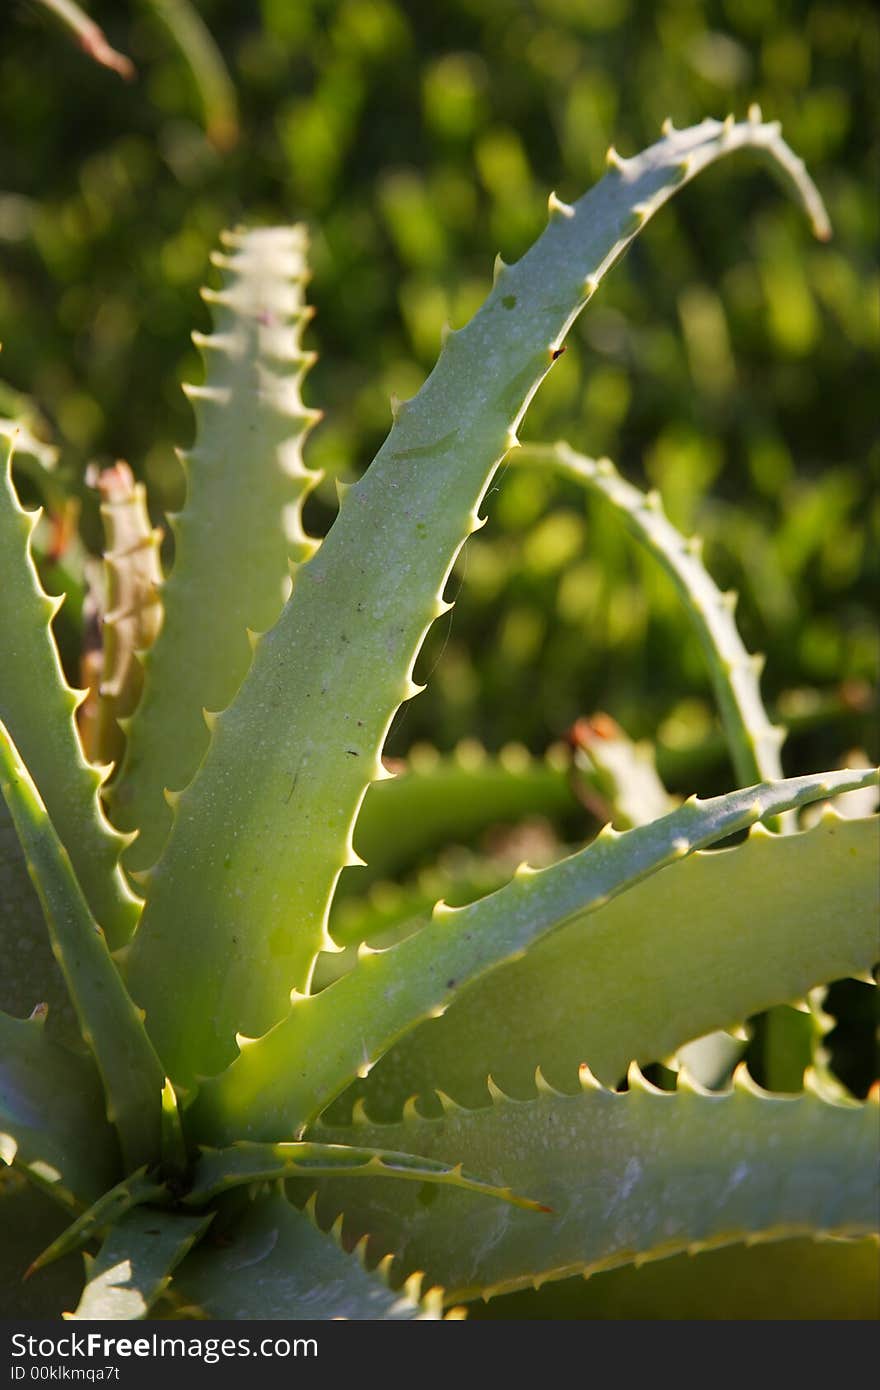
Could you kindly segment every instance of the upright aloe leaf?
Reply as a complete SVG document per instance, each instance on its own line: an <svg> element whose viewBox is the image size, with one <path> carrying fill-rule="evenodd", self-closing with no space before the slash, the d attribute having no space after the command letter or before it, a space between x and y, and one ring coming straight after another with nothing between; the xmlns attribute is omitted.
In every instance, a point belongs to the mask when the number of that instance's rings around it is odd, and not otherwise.
<svg viewBox="0 0 880 1390"><path fill-rule="evenodd" d="M516 266L499 266L493 291L468 326L449 336L432 375L414 399L399 408L391 433L365 476L347 492L339 516L314 559L303 568L282 618L262 640L236 701L217 719L213 741L195 781L180 798L173 833L150 885L149 904L128 965L132 992L147 1011L148 1025L175 1081L217 1072L234 1057L236 1032L259 1035L284 1015L290 988L307 989L317 953L328 945L326 918L337 877L354 858L351 835L369 782L384 775L379 755L398 705L417 691L411 673L428 627L446 609L443 588L465 538L480 525L479 506L496 468L511 447L530 399L550 368L564 335L607 271L650 217L683 184L722 155L750 146L766 155L789 177L822 236L828 229L817 193L778 132L755 112L745 124L707 122L684 132L669 131L661 141L630 161L611 154L609 174L572 208L551 197L549 226Z"/></svg>
<svg viewBox="0 0 880 1390"><path fill-rule="evenodd" d="M92 1052L105 1088L108 1117L118 1130L127 1169L159 1160L161 1145L161 1098L165 1076L137 1011L127 993L71 866L70 858L60 842L45 807L4 726L0 722L0 791L5 799L23 847L30 872L45 913L52 947L70 993L83 1037Z"/></svg>
<svg viewBox="0 0 880 1390"><path fill-rule="evenodd" d="M364 951L355 970L316 996L294 998L285 1019L259 1040L240 1039L241 1053L224 1074L205 1083L194 1107L200 1134L222 1144L236 1138L275 1138L301 1129L357 1075L364 1076L389 1047L427 1017L440 1017L464 990L498 967L518 959L542 936L606 902L669 864L775 814L878 778L876 773L839 772L764 785L701 802L694 798L657 822L619 834L609 828L583 850L543 870L524 869L505 887L470 906L454 909L438 903L433 920L414 935L384 952Z"/></svg>
<svg viewBox="0 0 880 1390"><path fill-rule="evenodd" d="M221 290L203 292L214 313L214 333L193 335L206 360L206 384L187 388L197 417L194 448L181 455L188 485L185 509L170 521L175 540L175 562L163 594L164 618L160 635L144 662L145 686L142 701L127 728L128 746L120 777L111 790L111 806L117 823L140 834L126 856L127 868L144 871L157 859L174 817L164 794L187 786L210 740L203 712L222 710L232 699L252 660L250 633L267 630L279 616L290 584L289 565L311 551L300 522L303 500L318 478L302 465L302 442L318 415L303 405L299 387L314 357L301 348L301 335L312 313L304 302L307 239L303 227L259 229L226 234L226 252L213 258L224 276Z"/></svg>
<svg viewBox="0 0 880 1390"><path fill-rule="evenodd" d="M393 1243L405 1269L422 1268L454 1298L486 1296L547 1280L744 1240L764 1240L819 1233L861 1236L877 1231L876 1105L838 1105L811 1093L785 1098L760 1091L742 1067L730 1092L693 1092L686 1077L675 1094L656 1090L633 1067L626 1093L609 1092L583 1073L581 1094L561 1095L540 1084L536 1099L514 1102L497 1091L493 1105L472 1112L449 1105L440 1119L422 1119L414 1111L396 1125L375 1125L366 1120L352 1129L315 1130L322 1137L394 1144L436 1159L457 1156L540 1194L556 1214L544 1218L445 1189L427 1206L402 1186L359 1186L335 1180L322 1183L318 1211L324 1221L344 1211L348 1239L371 1233L381 1249Z"/></svg>
<svg viewBox="0 0 880 1390"><path fill-rule="evenodd" d="M7 449L0 493L0 649L5 654L0 679L0 722L6 725L40 788L52 821L69 856L91 909L113 948L129 939L139 914L139 903L127 887L117 860L125 839L112 830L103 813L98 795L104 774L84 760L73 717L81 697L65 681L50 624L62 601L49 598L43 591L31 555L31 537L39 515L22 511L12 480L12 445Z"/></svg>

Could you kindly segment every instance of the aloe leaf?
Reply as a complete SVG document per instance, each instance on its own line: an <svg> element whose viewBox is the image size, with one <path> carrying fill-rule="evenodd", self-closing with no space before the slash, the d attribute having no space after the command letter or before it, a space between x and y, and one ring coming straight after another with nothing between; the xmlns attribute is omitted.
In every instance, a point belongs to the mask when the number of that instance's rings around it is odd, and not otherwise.
<svg viewBox="0 0 880 1390"><path fill-rule="evenodd" d="M798 1238L751 1245L732 1245L609 1270L584 1279L578 1278L471 1306L470 1316L477 1319L676 1320L876 1320L880 1299L880 1271L877 1237L861 1238Z"/></svg>
<svg viewBox="0 0 880 1390"><path fill-rule="evenodd" d="M127 1168L159 1158L163 1070L108 950L103 934L95 923L70 862L34 784L2 722L0 726L0 785L28 862L28 867L46 916L52 948L65 979L84 1038L92 1052L105 1088L108 1117L118 1130Z"/></svg>
<svg viewBox="0 0 880 1390"><path fill-rule="evenodd" d="M869 970L877 957L878 861L877 820L845 821L831 814L808 832L782 837L758 830L736 848L698 853L666 869L539 942L522 958L489 975L454 1003L442 1018L425 1024L390 1051L355 1089L377 1116L397 1113L405 1098L439 1088L466 1105L483 1104L487 1074L514 1095L530 1094L534 1065L539 1061L550 1084L569 1089L584 1057L602 1081L614 1085L633 1056L641 1064L666 1059L684 1043L717 1029L733 1027L765 1007L802 998L817 984Z"/></svg>
<svg viewBox="0 0 880 1390"><path fill-rule="evenodd" d="M415 1276L398 1292L388 1287L390 1257L370 1272L363 1265L363 1249L350 1255L341 1248L337 1229L327 1233L317 1228L310 1211L296 1210L276 1188L250 1202L237 1222L223 1231L223 1243L215 1246L209 1237L182 1265L172 1286L178 1295L188 1298L200 1315L216 1319L321 1320L341 1319L400 1320L439 1319L442 1315L442 1293L433 1289L421 1298L421 1276Z"/></svg>
<svg viewBox="0 0 880 1390"><path fill-rule="evenodd" d="M142 687L142 668L139 659L155 640L162 623L160 547L161 532L151 526L144 485L136 483L129 467L121 461L99 473L95 482L102 499L100 508L105 540L106 605L101 624L103 643L99 658L97 689L85 702L79 713L80 734L88 757L98 763L118 763L124 742L119 720L130 717L138 702Z"/></svg>
<svg viewBox="0 0 880 1390"><path fill-rule="evenodd" d="M348 887L361 893L368 883L408 870L423 854L451 841L462 845L491 825L516 822L526 816L559 816L578 807L570 785L570 759L563 747L552 747L543 758L534 758L523 746L509 745L493 757L476 742L466 741L450 755L440 755L428 746L415 747L393 777L370 785L354 832L356 849L367 865L353 874ZM341 891L349 881L344 874L340 886Z"/></svg>
<svg viewBox="0 0 880 1390"><path fill-rule="evenodd" d="M72 1053L46 1036L44 1015L40 1012L30 1019L13 1019L0 1012L0 1161L17 1166L28 1178L69 1210L93 1202L116 1176L118 1157L115 1137L107 1122L100 1080L89 1057Z"/></svg>
<svg viewBox="0 0 880 1390"><path fill-rule="evenodd" d="M767 784L701 802L695 797L659 821L619 834L608 827L587 848L545 869L521 873L496 893L466 907L452 910L441 903L424 929L384 952L365 952L356 969L316 996L294 998L284 1021L259 1040L241 1040L241 1054L222 1075L205 1083L194 1109L201 1140L219 1144L235 1138L270 1139L292 1131L294 1136L357 1075L364 1075L391 1045L425 1018L440 1016L466 987L498 966L521 957L542 935L593 909L662 868L765 818L828 795L832 791L862 785L879 775L849 770Z"/></svg>
<svg viewBox="0 0 880 1390"><path fill-rule="evenodd" d="M203 711L221 710L231 701L252 660L249 632L261 632L276 622L290 584L289 566L311 550L301 523L302 502L319 477L302 465L302 442L319 414L303 405L299 387L314 356L301 348L301 335L312 313L304 302L307 238L303 226L226 233L225 252L213 258L222 271L222 289L202 292L213 310L214 333L193 335L206 360L206 384L186 389L197 417L194 448L180 455L188 484L185 509L170 521L175 540L175 563L163 592L163 628L144 661L144 694L127 728L128 744L120 776L109 791L115 821L140 835L125 856L128 869L145 870L156 861L173 819L166 796L189 783L210 741Z"/></svg>
<svg viewBox="0 0 880 1390"><path fill-rule="evenodd" d="M84 52L97 63L114 71L127 81L135 76L135 66L127 56L113 49L101 27L73 0L37 0L50 11L69 29Z"/></svg>
<svg viewBox="0 0 880 1390"><path fill-rule="evenodd" d="M80 1038L79 1029L63 976L52 953L44 915L28 872L25 858L13 823L4 800L0 796L0 956L3 966L0 976L0 1009L18 1018L27 1018L38 1005L47 1007L46 1028L52 1040L77 1044Z"/></svg>
<svg viewBox="0 0 880 1390"><path fill-rule="evenodd" d="M527 445L521 457L548 465L592 491L609 503L625 526L669 574L700 638L740 785L760 780L774 780L782 776L780 749L786 731L770 723L760 697L759 679L764 657L747 653L734 621L735 592L721 592L702 564L700 537L685 538L667 518L658 492L645 494L622 478L609 459L594 460L577 453L562 442L550 447Z"/></svg>
<svg viewBox="0 0 880 1390"><path fill-rule="evenodd" d="M198 1205L237 1186L260 1180L284 1179L314 1174L342 1174L350 1176L398 1178L417 1182L461 1186L533 1211L544 1211L541 1204L515 1194L507 1188L489 1184L462 1171L460 1165L438 1163L403 1153L374 1149L307 1142L268 1144L242 1142L222 1150L202 1149L194 1182L183 1200L186 1205Z"/></svg>
<svg viewBox="0 0 880 1390"><path fill-rule="evenodd" d="M50 623L61 603L44 594L31 556L31 538L39 515L22 510L12 480L12 447L10 443L0 488L0 648L4 655L0 687L0 720L7 726L40 787L58 835L67 850L91 908L113 948L130 937L139 914L139 902L129 890L117 861L125 839L112 830L101 809L99 791L104 774L84 760L73 716L81 697L65 683Z"/></svg>
<svg viewBox="0 0 880 1390"><path fill-rule="evenodd" d="M28 1277L66 1255L79 1249L101 1231L115 1226L126 1214L144 1203L160 1200L167 1195L165 1184L148 1175L145 1167L130 1175L104 1194L57 1237L33 1260L27 1273Z"/></svg>
<svg viewBox="0 0 880 1390"><path fill-rule="evenodd" d="M137 1208L126 1213L108 1233L96 1257L87 1261L87 1281L76 1311L65 1315L69 1320L135 1320L144 1318L171 1281L172 1273L199 1240L214 1216L196 1216Z"/></svg>
<svg viewBox="0 0 880 1390"><path fill-rule="evenodd" d="M464 539L480 525L479 506L498 464L516 443L516 429L568 329L604 275L651 216L679 187L717 158L741 148L757 149L784 168L823 236L827 231L818 196L774 125L763 125L755 112L745 124L707 122L683 132L672 132L631 161L612 156L608 175L571 209L551 198L549 226L516 266L499 266L493 291L469 324L448 336L437 365L415 398L399 408L390 434L364 477L347 491L335 523L314 558L299 573L293 594L276 626L262 638L238 697L216 720L213 739L197 777L178 802L175 825L149 888L149 902L129 963L129 980L174 1081L218 1072L234 1057L236 1032L259 1035L284 1015L290 988L308 989L316 955L328 946L327 914L338 875L356 860L351 840L367 785L383 775L380 750L399 704L417 692L411 672L428 628L449 607L441 595Z"/></svg>
<svg viewBox="0 0 880 1390"><path fill-rule="evenodd" d="M350 1129L318 1129L322 1137L386 1143L443 1159L453 1156L541 1195L556 1215L540 1220L510 1207L478 1203L468 1194L441 1190L427 1207L401 1185L346 1184L343 1179L321 1182L318 1212L323 1221L344 1210L347 1240L369 1231L381 1248L397 1248L404 1268L422 1268L455 1299L501 1292L541 1281L743 1240L766 1240L820 1233L861 1236L877 1230L876 1105L836 1105L811 1092L784 1098L761 1091L741 1066L732 1089L722 1093L689 1090L686 1076L675 1093L657 1091L632 1067L625 1094L604 1090L584 1070L580 1095L561 1095L542 1085L535 1099L515 1102L498 1092L493 1105L473 1112L448 1105L441 1119L419 1119L414 1111L404 1121L389 1126L364 1122Z"/></svg>

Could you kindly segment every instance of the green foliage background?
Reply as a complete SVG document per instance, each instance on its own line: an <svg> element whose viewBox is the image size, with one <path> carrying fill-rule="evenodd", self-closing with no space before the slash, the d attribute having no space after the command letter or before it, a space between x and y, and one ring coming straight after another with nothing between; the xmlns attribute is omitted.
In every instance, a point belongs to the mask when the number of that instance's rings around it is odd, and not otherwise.
<svg viewBox="0 0 880 1390"><path fill-rule="evenodd" d="M789 743L787 771L831 761L871 738L865 688L877 661L869 604L870 467L875 466L876 206L871 177L872 90L878 85L878 30L867 5L819 0L631 3L627 0L446 0L437 7L383 0L204 0L199 6L227 61L241 101L239 145L221 153L204 138L193 75L145 5L92 5L112 41L136 60L139 78L130 85L88 61L33 5L13 2L0 19L0 118L8 138L0 165L0 327L5 382L28 395L63 447L65 478L80 492L85 463L125 455L148 482L156 512L181 500L173 445L189 441L191 416L176 382L199 371L188 331L206 320L197 292L219 230L237 220L308 220L313 232L317 322L309 338L322 354L306 392L327 414L311 443L310 462L329 471L310 518L317 531L332 517L332 477L351 478L367 463L390 423L389 394L412 395L435 359L443 321L464 322L487 291L494 249L515 260L542 226L549 189L572 198L601 175L609 142L628 154L654 139L664 115L681 125L759 100L805 159L828 201L836 236L829 246L812 245L795 208L768 193L764 175L744 163L711 175L653 225L584 317L528 418L526 437L566 436L589 453L609 452L632 479L661 487L674 522L705 533L710 569L740 592L745 640L769 652L765 691L810 730ZM392 747L426 736L445 746L470 733L494 745L516 737L539 749L581 713L609 707L633 735L659 734L673 782L722 785L729 773L711 743L697 763L674 755L715 728L701 657L664 582L636 560L614 526L556 484L525 474L502 478L486 530L468 545L459 604L423 654L421 672L435 668L429 693L409 709ZM86 535L97 544L93 502L87 500Z"/></svg>

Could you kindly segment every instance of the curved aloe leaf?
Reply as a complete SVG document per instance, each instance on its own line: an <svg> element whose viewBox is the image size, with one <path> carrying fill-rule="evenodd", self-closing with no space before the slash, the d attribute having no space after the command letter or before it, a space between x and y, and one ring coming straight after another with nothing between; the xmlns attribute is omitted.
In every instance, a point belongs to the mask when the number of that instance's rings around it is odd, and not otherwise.
<svg viewBox="0 0 880 1390"><path fill-rule="evenodd" d="M193 1303L195 1313L213 1318L300 1320L363 1319L404 1320L438 1319L443 1315L441 1290L431 1290L420 1299L421 1277L411 1278L402 1290L395 1292L388 1285L390 1257L370 1273L357 1254L348 1254L341 1248L337 1230L325 1234L315 1224L310 1212L297 1211L277 1189L250 1202L237 1222L223 1230L223 1245L214 1246L209 1238L182 1265L173 1283L175 1294Z"/></svg>
<svg viewBox="0 0 880 1390"><path fill-rule="evenodd" d="M187 388L196 414L196 442L181 458L187 479L187 505L171 522L175 540L175 564L163 592L164 620L158 639L144 659L144 694L127 730L128 743L122 771L109 793L114 817L123 828L140 832L125 858L128 869L144 870L156 861L174 817L164 795L188 784L210 742L203 712L223 709L234 695L252 660L249 629L259 633L272 625L280 613L289 583L289 563L310 552L301 524L302 502L319 477L302 465L302 443L318 414L303 405L299 386L314 357L301 348L301 334L312 313L304 303L307 237L304 227L236 231L225 236L226 253L213 258L224 276L221 290L203 292L214 313L215 332L193 337L206 358L206 384Z"/></svg>
<svg viewBox="0 0 880 1390"><path fill-rule="evenodd" d="M557 1215L540 1221L509 1207L477 1203L469 1194L441 1191L427 1207L399 1185L356 1185L337 1180L321 1182L318 1211L325 1220L344 1210L347 1240L369 1231L381 1247L395 1246L405 1269L417 1267L445 1286L451 1298L490 1295L541 1281L743 1240L772 1239L824 1232L861 1237L877 1227L876 1105L836 1105L811 1092L784 1098L760 1091L742 1067L730 1092L697 1092L681 1087L674 1093L657 1091L632 1067L627 1093L608 1092L584 1072L580 1095L560 1095L543 1087L535 1099L515 1102L497 1092L495 1104L473 1112L448 1105L441 1119L420 1119L413 1111L405 1121L387 1126L364 1122L350 1129L316 1130L323 1137L389 1143L447 1160L452 1156L541 1194Z"/></svg>
<svg viewBox="0 0 880 1390"><path fill-rule="evenodd" d="M71 859L93 913L113 948L129 938L139 915L139 904L128 888L117 860L125 840L111 829L98 801L103 772L84 761L73 716L81 697L65 683L50 623L61 603L44 594L31 556L31 537L39 515L25 512L20 506L11 477L12 448L10 444L0 485L0 645L5 657L0 680L0 721L5 723L39 785L58 834Z"/></svg>
<svg viewBox="0 0 880 1390"><path fill-rule="evenodd" d="M466 1105L483 1104L488 1074L515 1096L530 1094L535 1063L539 1062L550 1084L570 1088L585 1057L603 1083L615 1084L633 1056L642 1064L667 1058L684 1043L716 1029L731 1027L769 1006L803 998L814 985L870 970L877 955L878 863L877 820L846 821L832 814L807 833L782 837L757 830L739 847L691 855L539 942L521 959L491 973L452 1005L443 1018L425 1024L389 1052L356 1088L376 1116L396 1114L407 1097L440 1089Z"/></svg>
<svg viewBox="0 0 880 1390"><path fill-rule="evenodd" d="M747 653L733 618L736 593L721 593L702 564L700 538L685 539L664 513L659 493L645 494L622 478L609 459L594 460L577 453L563 442L550 447L527 445L522 456L526 461L537 460L584 485L610 503L627 528L669 573L699 636L703 648L739 784L782 777L780 750L786 731L770 723L760 697L759 679L764 657Z"/></svg>
<svg viewBox="0 0 880 1390"><path fill-rule="evenodd" d="M186 1205L198 1205L237 1186L256 1181L300 1177L310 1174L343 1174L350 1177L387 1177L427 1183L458 1186L509 1202L528 1210L545 1211L541 1204L515 1194L506 1188L486 1183L463 1172L460 1165L443 1164L406 1154L384 1150L307 1142L270 1144L258 1144L243 1142L222 1150L202 1149L194 1183L183 1199Z"/></svg>
<svg viewBox="0 0 880 1390"><path fill-rule="evenodd" d="M293 999L287 1018L261 1039L244 1042L238 1059L220 1076L206 1083L195 1103L196 1132L213 1143L244 1137L259 1139L292 1132L296 1134L357 1075L364 1075L391 1045L425 1018L441 1015L464 989L498 966L521 957L536 940L581 914L596 908L658 870L765 818L847 788L866 785L879 774L852 770L767 784L701 802L695 797L659 821L619 834L607 827L589 847L546 869L521 873L501 890L467 907L453 910L439 903L431 923L387 952L366 952L355 970L318 995Z"/></svg>
<svg viewBox="0 0 880 1390"><path fill-rule="evenodd" d="M355 859L351 834L368 785L384 774L379 755L399 703L416 693L411 671L428 628L448 607L441 594L465 538L481 524L478 508L498 464L516 443L516 429L567 331L607 271L642 227L679 187L715 160L740 148L758 149L786 173L822 235L828 232L818 195L773 125L763 125L756 111L745 124L710 122L665 137L631 161L611 156L609 174L572 208L551 198L549 226L516 266L500 266L492 293L468 325L448 336L437 365L417 396L399 409L387 440L364 477L348 490L335 523L313 560L303 567L280 621L261 641L237 699L216 721L213 740L196 779L179 800L174 829L150 885L149 902L129 963L129 980L174 1081L215 1073L234 1058L236 1032L258 1035L284 1016L290 988L307 989L317 953L328 946L327 914L338 875Z"/></svg>
<svg viewBox="0 0 880 1390"><path fill-rule="evenodd" d="M25 852L29 869L46 916L52 948L65 979L84 1037L94 1056L106 1093L108 1117L118 1129L127 1168L159 1158L161 1126L161 1096L165 1078L162 1068L86 902L65 849L60 842L38 792L3 724L0 722L0 786Z"/></svg>
<svg viewBox="0 0 880 1390"><path fill-rule="evenodd" d="M44 1018L39 1014L28 1020L13 1019L0 1012L0 1161L16 1166L57 1201L71 1210L94 1201L116 1177L118 1158L115 1137L106 1120L100 1080L89 1057L73 1053L46 1037Z"/></svg>
<svg viewBox="0 0 880 1390"><path fill-rule="evenodd" d="M212 1215L198 1216L137 1208L128 1212L109 1231L95 1259L88 1259L86 1284L75 1312L66 1314L70 1320L135 1320L144 1318L170 1283L172 1273L201 1237L212 1220Z"/></svg>

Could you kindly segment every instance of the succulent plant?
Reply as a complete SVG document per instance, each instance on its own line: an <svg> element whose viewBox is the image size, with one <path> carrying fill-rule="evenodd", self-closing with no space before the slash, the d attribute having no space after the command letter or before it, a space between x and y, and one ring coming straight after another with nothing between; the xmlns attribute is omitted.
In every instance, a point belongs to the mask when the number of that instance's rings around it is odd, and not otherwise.
<svg viewBox="0 0 880 1390"><path fill-rule="evenodd" d="M607 176L572 207L550 195L547 230L515 266L497 262L493 290L469 324L446 337L436 368L413 400L395 404L393 429L319 545L303 530L302 505L317 480L301 453L317 413L302 403L307 239L303 227L238 230L226 236L204 352L205 385L189 388L198 423L167 582L141 488L123 468L102 481L107 542L103 639L88 696L66 684L52 632L59 601L43 592L31 552L35 517L22 509L12 474L13 431L0 506L2 787L9 815L0 825L3 957L0 1137L6 1295L12 1308L78 1317L438 1318L469 1300L707 1247L794 1240L793 1260L821 1236L845 1269L856 1268L876 1225L875 1107L850 1098L824 1057L820 987L870 970L877 953L871 905L876 858L875 823L839 813L833 799L877 785L876 772L854 769L783 779L780 742L759 697L760 660L746 652L733 619L735 596L720 592L701 563L699 541L681 537L654 496L562 445L519 447L516 430L572 323L631 240L671 195L713 161L741 149L763 154L801 200L820 239L829 232L820 197L778 130L753 109L748 118L673 129L635 159L609 152ZM558 470L598 494L672 577L707 658L737 776L746 789L678 805L660 783L649 755L606 718L585 723L542 760L519 749L382 761L397 708L420 691L412 672L429 627L447 609L446 582L500 464L519 466ZM741 1063L734 1030L758 1010L804 1002L810 1065L798 1096L762 1091ZM560 813L582 825L579 845L530 835L537 865L509 866L515 834L494 855L439 854L489 826ZM797 830L794 813L815 801L826 807L811 828ZM642 1067L666 1061L666 1087L647 1080ZM440 858L416 880L407 871L430 851ZM81 1294L68 1256L87 1252ZM590 836L582 802L609 822Z"/></svg>

